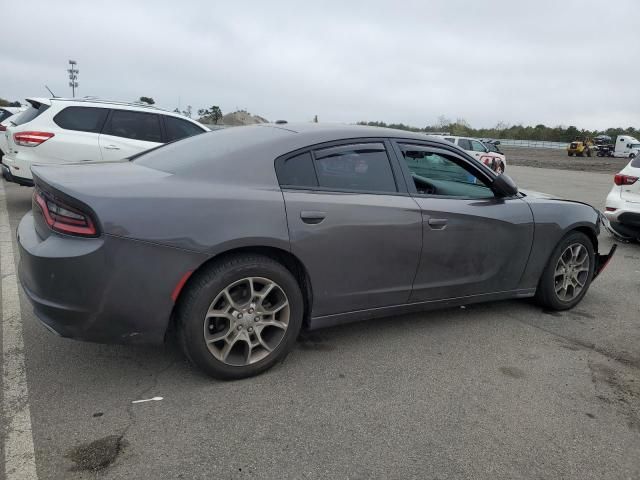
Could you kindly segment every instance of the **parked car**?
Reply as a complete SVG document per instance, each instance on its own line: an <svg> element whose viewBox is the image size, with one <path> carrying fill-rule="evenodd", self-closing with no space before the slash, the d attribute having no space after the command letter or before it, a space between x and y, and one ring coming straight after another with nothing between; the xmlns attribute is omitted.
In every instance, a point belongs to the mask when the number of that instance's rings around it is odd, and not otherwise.
<svg viewBox="0 0 640 480"><path fill-rule="evenodd" d="M23 108L21 107L0 107L0 123L23 110Z"/></svg>
<svg viewBox="0 0 640 480"><path fill-rule="evenodd" d="M640 157L634 157L619 173L614 176L614 184L606 199L605 216L609 219L611 229L619 236L628 239L640 240Z"/></svg>
<svg viewBox="0 0 640 480"><path fill-rule="evenodd" d="M505 154L500 150L499 146L501 141L489 139L483 139L482 142L487 148L490 152L497 153L501 155Z"/></svg>
<svg viewBox="0 0 640 480"><path fill-rule="evenodd" d="M492 151L481 141L473 138L453 136L443 136L444 139L456 145L464 150L476 159L488 166L495 172L499 174L504 173L506 166L506 158L504 154Z"/></svg>
<svg viewBox="0 0 640 480"><path fill-rule="evenodd" d="M29 108L12 119L4 134L7 145L3 162L3 174L5 179L24 185L33 185L30 166L37 165L88 162L103 162L118 161L162 144L208 131L206 127L184 116L139 103L122 103L89 98L80 99L44 98L28 98Z"/></svg>
<svg viewBox="0 0 640 480"><path fill-rule="evenodd" d="M301 328L314 329L354 321L440 307L531 296L548 309L565 310L577 305L613 253L598 255L599 212L587 204L522 194L508 176L497 174L451 143L417 133L372 127L266 124L231 128L192 137L144 153L132 161L67 167L33 166L35 186L33 207L18 226L20 280L41 322L62 336L101 342L161 342L176 335L189 360L216 378L241 378L265 371L292 349Z"/></svg>

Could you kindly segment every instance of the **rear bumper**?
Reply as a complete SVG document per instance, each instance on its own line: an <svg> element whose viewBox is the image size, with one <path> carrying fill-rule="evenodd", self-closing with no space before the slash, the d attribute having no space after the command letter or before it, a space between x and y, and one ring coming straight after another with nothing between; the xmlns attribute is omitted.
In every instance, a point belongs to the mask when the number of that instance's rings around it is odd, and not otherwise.
<svg viewBox="0 0 640 480"><path fill-rule="evenodd" d="M3 163L1 167L2 169L2 175L5 180L9 182L15 183L21 185L31 187L35 185L32 179L25 178L13 175L9 167Z"/></svg>
<svg viewBox="0 0 640 480"><path fill-rule="evenodd" d="M33 214L27 213L18 226L18 241L20 253L19 277L25 293L33 305L36 316L51 330L64 337L103 343L145 343L158 344L163 342L174 304L170 295L185 271L194 269L194 254L118 237L76 238L52 233L44 240L36 232Z"/></svg>

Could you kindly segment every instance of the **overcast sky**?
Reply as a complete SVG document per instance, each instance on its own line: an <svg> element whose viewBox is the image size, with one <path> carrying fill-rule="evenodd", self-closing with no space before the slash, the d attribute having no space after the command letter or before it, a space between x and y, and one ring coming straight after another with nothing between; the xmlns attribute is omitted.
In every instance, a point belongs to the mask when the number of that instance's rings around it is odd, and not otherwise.
<svg viewBox="0 0 640 480"><path fill-rule="evenodd" d="M0 97L21 100L28 96L46 96L45 83L59 96L71 96L66 77L67 59L76 59L80 71L78 96L93 95L110 99L133 100L143 95L153 97L158 105L167 109L219 105L225 113L241 107L272 120L306 121L317 114L320 121L343 122L378 120L422 126L436 123L439 116L465 119L474 127L490 127L499 122L575 126L592 129L613 126L640 126L640 5L638 0L597 1L543 0L524 2L510 0L444 1L216 1L212 0L150 1L28 1L28 7L14 0L0 0L3 38L0 44Z"/></svg>

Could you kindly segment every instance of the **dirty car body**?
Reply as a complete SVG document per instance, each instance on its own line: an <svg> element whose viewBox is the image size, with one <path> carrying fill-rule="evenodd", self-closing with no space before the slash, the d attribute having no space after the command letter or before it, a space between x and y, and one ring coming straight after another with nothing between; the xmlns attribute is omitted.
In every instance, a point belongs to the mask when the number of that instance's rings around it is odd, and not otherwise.
<svg viewBox="0 0 640 480"><path fill-rule="evenodd" d="M365 127L302 125L264 125L229 129L207 133L166 145L131 161L107 164L33 167L35 188L32 212L25 215L18 228L21 282L41 322L62 336L97 342L162 342L170 329L172 316L196 274L219 259L241 252L255 252L275 259L296 275L304 296L304 323L310 329L352 321L438 307L534 296L545 266L559 241L571 231L581 231L591 239L596 254L600 224L598 212L586 204L520 194L505 196L495 192L496 174L445 140L394 130ZM409 168L420 161L425 169L448 164L434 176ZM608 256L598 256L594 276ZM457 177L446 177L458 165Z"/></svg>

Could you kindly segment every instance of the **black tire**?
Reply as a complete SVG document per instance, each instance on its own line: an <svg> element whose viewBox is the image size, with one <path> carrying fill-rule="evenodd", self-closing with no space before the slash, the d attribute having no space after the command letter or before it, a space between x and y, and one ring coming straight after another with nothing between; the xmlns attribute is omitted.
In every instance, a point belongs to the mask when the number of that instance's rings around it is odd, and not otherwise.
<svg viewBox="0 0 640 480"><path fill-rule="evenodd" d="M501 160L497 159L494 166L494 169L497 174L501 174L505 172L505 168L504 164Z"/></svg>
<svg viewBox="0 0 640 480"><path fill-rule="evenodd" d="M537 303L546 308L559 311L571 309L580 302L588 290L592 280L595 264L595 256L593 244L587 235L578 231L573 231L565 236L558 244L554 250L540 278L535 297ZM561 254L572 244L582 244L586 249L589 256L589 269L584 286L575 298L569 301L565 301L561 300L556 292L555 268L558 263Z"/></svg>
<svg viewBox="0 0 640 480"><path fill-rule="evenodd" d="M212 265L192 279L187 289L181 297L177 312L178 333L182 349L189 360L206 373L215 378L226 380L238 379L257 375L272 367L277 362L284 359L294 346L303 322L304 303L299 284L290 271L277 261L265 256L254 254L244 254L230 257ZM204 337L205 315L214 299L226 288L234 282L249 277L263 277L276 283L285 294L289 303L289 313L288 326L277 346L265 357L254 363L238 366L228 364L217 358L209 351Z"/></svg>
<svg viewBox="0 0 640 480"><path fill-rule="evenodd" d="M573 156L573 153L569 152L567 152L568 156L571 157Z"/></svg>
<svg viewBox="0 0 640 480"><path fill-rule="evenodd" d="M629 159L633 159L637 156L636 155L635 153L631 153L629 156Z"/></svg>
<svg viewBox="0 0 640 480"><path fill-rule="evenodd" d="M587 152L587 157L592 157L592 152L589 148L586 152Z"/></svg>

